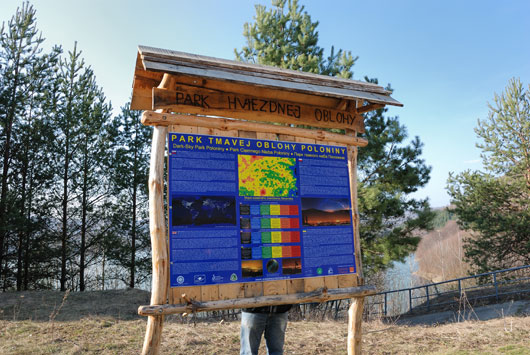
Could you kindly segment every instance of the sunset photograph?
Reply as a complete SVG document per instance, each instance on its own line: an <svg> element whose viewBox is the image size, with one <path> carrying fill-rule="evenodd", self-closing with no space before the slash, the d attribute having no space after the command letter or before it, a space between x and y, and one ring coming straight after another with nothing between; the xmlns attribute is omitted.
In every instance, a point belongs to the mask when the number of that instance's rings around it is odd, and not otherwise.
<svg viewBox="0 0 530 355"><path fill-rule="evenodd" d="M302 221L304 226L320 227L321 226L334 226L351 224L350 201L348 198L302 198Z"/></svg>

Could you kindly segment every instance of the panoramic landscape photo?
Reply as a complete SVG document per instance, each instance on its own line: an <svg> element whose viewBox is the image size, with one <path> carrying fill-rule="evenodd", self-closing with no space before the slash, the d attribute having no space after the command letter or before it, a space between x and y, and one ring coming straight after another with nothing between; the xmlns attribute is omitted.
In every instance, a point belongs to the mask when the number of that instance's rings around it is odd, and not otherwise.
<svg viewBox="0 0 530 355"><path fill-rule="evenodd" d="M334 226L347 225L351 224L351 215L350 211L351 209L350 200L347 198L301 198L302 208L302 222L304 226L311 226L315 227L326 226Z"/></svg>

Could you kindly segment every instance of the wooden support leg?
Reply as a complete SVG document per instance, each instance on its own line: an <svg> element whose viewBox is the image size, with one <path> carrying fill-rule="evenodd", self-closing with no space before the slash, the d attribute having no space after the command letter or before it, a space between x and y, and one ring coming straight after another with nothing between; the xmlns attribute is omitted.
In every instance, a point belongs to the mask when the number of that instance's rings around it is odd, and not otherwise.
<svg viewBox="0 0 530 355"><path fill-rule="evenodd" d="M168 279L169 265L164 212L163 190L164 188L164 157L167 131L167 127L154 127L151 155L149 179L149 209L150 231L152 251L152 278L151 305L161 305L166 304L168 293ZM148 316L147 328L143 347L142 354L157 354L159 349L164 315Z"/></svg>
<svg viewBox="0 0 530 355"><path fill-rule="evenodd" d="M154 355L158 354L160 343L164 317L163 315L159 316L149 316L147 326L142 352L143 355Z"/></svg>
<svg viewBox="0 0 530 355"><path fill-rule="evenodd" d="M348 355L357 355L361 354L362 340L362 320L364 301L364 297L356 297L352 299L352 303L348 311L348 340L347 338L348 346L347 344Z"/></svg>

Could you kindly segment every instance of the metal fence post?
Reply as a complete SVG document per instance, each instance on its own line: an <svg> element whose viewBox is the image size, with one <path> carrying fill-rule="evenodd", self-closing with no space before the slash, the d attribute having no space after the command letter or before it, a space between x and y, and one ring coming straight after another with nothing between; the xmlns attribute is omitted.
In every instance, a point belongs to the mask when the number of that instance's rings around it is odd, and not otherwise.
<svg viewBox="0 0 530 355"><path fill-rule="evenodd" d="M496 273L493 273L494 282L495 290L495 294L497 302L499 300L498 287Z"/></svg>
<svg viewBox="0 0 530 355"><path fill-rule="evenodd" d="M431 305L429 301L429 286L425 286L425 292L427 295L427 310L429 311L431 309Z"/></svg>
<svg viewBox="0 0 530 355"><path fill-rule="evenodd" d="M409 312L413 313L412 312L412 291L411 289L407 290L409 291Z"/></svg>
<svg viewBox="0 0 530 355"><path fill-rule="evenodd" d="M387 316L387 294L385 291L384 296L384 315Z"/></svg>
<svg viewBox="0 0 530 355"><path fill-rule="evenodd" d="M460 278L458 281L458 286L459 296L463 295L462 294L461 281L461 280Z"/></svg>

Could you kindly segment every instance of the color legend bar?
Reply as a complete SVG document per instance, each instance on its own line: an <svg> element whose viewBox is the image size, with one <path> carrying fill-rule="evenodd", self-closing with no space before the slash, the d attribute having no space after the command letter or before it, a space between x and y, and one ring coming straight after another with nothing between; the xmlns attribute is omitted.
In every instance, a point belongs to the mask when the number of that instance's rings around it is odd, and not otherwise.
<svg viewBox="0 0 530 355"><path fill-rule="evenodd" d="M294 216L299 215L299 209L297 205L277 205L273 204L271 205L261 204L258 209L258 205L254 205L250 206L250 209L244 208L244 211L249 211L253 215L257 215L257 214L266 216L270 215L287 216Z"/></svg>
<svg viewBox="0 0 530 355"><path fill-rule="evenodd" d="M301 247L298 245L294 246L283 246L261 247L261 256L263 259L272 258L278 258L301 257ZM259 254L252 252L253 256Z"/></svg>
<svg viewBox="0 0 530 355"><path fill-rule="evenodd" d="M267 231L268 232L261 232L261 238L260 242L264 244L271 243L300 243L300 235L299 231L280 231L276 232L276 231L271 232ZM251 243L258 242L257 236L257 232Z"/></svg>

